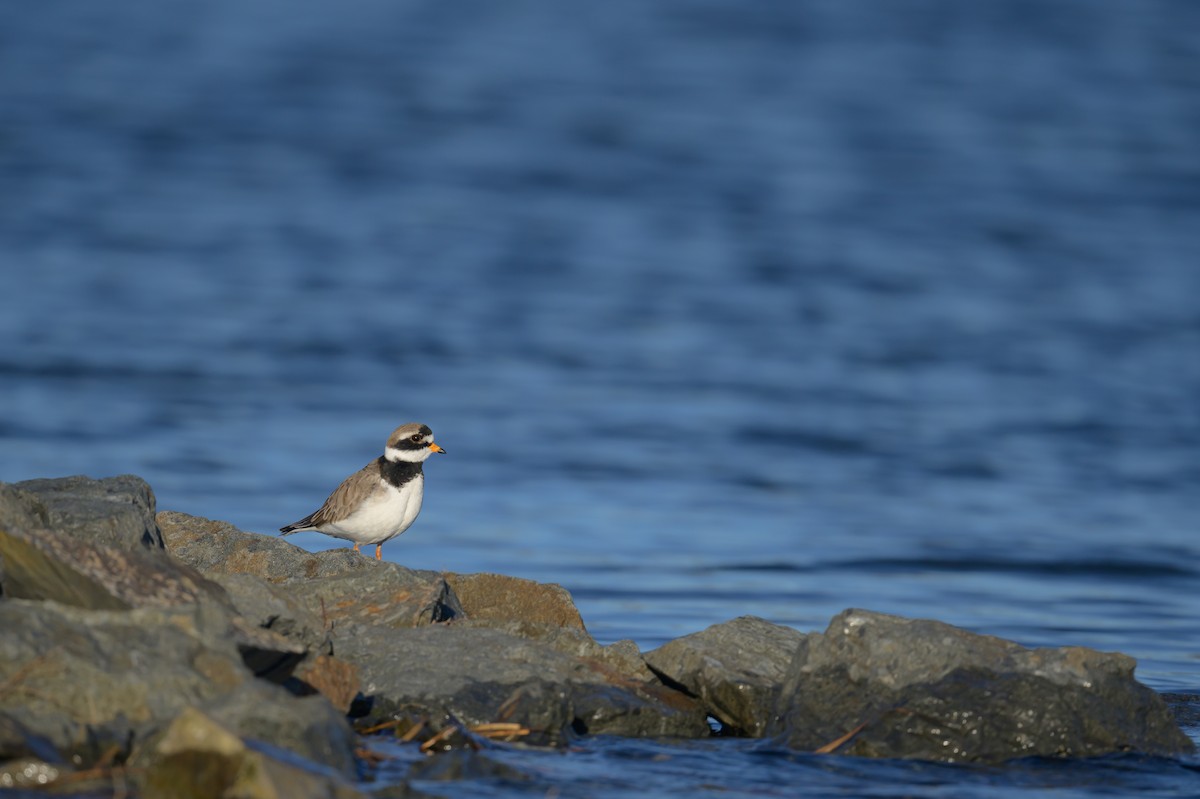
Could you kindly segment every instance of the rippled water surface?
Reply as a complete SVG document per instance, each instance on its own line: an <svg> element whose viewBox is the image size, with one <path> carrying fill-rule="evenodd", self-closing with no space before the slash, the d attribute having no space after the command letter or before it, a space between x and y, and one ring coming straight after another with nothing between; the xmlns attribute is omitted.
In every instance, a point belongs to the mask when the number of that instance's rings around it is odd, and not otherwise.
<svg viewBox="0 0 1200 799"><path fill-rule="evenodd" d="M1200 5L1184 2L896 2L508 4L368 1L348 5L220 0L204 4L47 2L0 7L0 479L137 472L155 487L160 505L268 532L313 510L340 479L378 454L391 428L410 419L429 423L449 453L429 463L424 515L385 555L410 567L509 573L566 585L598 640L632 638L645 648L747 612L809 631L849 606L945 620L1031 645L1078 644L1135 655L1141 679L1160 691L1200 692L1200 146ZM1037 790L1064 796L1200 794L1195 761L1118 759L980 770L792 756L729 741L676 744L590 739L566 756L497 751L517 777L420 784L445 795L796 794L1007 796ZM317 534L293 538L312 549L337 545Z"/></svg>

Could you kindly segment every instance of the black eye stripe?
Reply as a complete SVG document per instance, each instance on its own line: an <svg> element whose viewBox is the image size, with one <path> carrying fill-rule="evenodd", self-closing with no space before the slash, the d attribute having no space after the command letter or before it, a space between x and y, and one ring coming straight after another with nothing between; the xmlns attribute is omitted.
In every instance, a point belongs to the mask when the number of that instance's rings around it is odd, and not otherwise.
<svg viewBox="0 0 1200 799"><path fill-rule="evenodd" d="M427 448L432 441L433 435L431 430L426 426L423 425L418 428L396 439L393 443L388 443L391 447L404 450L416 450Z"/></svg>

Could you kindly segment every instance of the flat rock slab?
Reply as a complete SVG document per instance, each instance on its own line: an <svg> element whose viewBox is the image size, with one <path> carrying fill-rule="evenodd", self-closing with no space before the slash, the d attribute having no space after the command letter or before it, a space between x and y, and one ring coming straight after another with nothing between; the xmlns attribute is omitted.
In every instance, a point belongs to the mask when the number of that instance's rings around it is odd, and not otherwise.
<svg viewBox="0 0 1200 799"><path fill-rule="evenodd" d="M756 617L744 616L670 642L646 654L645 659L650 668L669 683L679 685L703 702L711 715L724 725L726 733L751 737L763 736L774 709L776 696L804 634Z"/></svg>
<svg viewBox="0 0 1200 799"><path fill-rule="evenodd" d="M824 634L809 635L800 643L783 684L774 721L767 731L791 748L812 751L820 749L858 756L925 759L952 762L998 762L1026 756L1086 757L1126 751L1173 756L1195 748L1177 726L1161 697L1133 679L1134 661L1127 656L1074 647L1030 650L1003 639L976 634L936 621L906 619L868 611L848 610L834 618Z"/></svg>
<svg viewBox="0 0 1200 799"><path fill-rule="evenodd" d="M242 531L229 523L172 511L158 513L156 520L162 532L166 548L174 557L206 574L250 574L271 582L280 583L324 578L368 568L368 559L347 548L312 554L277 535L264 535Z"/></svg>
<svg viewBox="0 0 1200 799"><path fill-rule="evenodd" d="M464 615L457 598L441 575L430 571L414 571L390 562L379 562L344 548L311 554L279 537L244 532L229 524L175 512L163 512L157 516L170 553L213 579L220 575L251 575L274 585L274 601L290 602L306 616L294 619L296 629L312 626L312 619L320 619L321 627L328 630L335 644L342 633L362 624L404 628L450 620ZM233 583L226 582L241 613L251 618L269 618L279 606L262 604L267 595L247 583L240 594Z"/></svg>

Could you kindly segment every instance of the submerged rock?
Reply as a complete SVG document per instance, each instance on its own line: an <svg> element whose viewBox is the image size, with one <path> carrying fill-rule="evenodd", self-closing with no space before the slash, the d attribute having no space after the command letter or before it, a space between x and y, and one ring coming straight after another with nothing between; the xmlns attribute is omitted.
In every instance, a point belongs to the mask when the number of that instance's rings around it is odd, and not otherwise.
<svg viewBox="0 0 1200 799"><path fill-rule="evenodd" d="M1193 751L1193 745L1177 726L1161 697L1133 679L1134 661L1127 656L1074 647L1030 650L1003 639L976 634L937 621L913 620L860 610L848 610L833 619L826 632L803 638L783 682L773 724L767 731L791 748L873 757L912 758L956 762L997 762L1024 756L1086 757L1126 751L1170 755Z"/></svg>
<svg viewBox="0 0 1200 799"><path fill-rule="evenodd" d="M221 796L234 796L246 799L356 799L367 796L343 776L287 756L281 751L248 743L209 714L190 708L181 712L159 736L145 747L133 764L145 774L142 795L150 799L204 799Z"/></svg>

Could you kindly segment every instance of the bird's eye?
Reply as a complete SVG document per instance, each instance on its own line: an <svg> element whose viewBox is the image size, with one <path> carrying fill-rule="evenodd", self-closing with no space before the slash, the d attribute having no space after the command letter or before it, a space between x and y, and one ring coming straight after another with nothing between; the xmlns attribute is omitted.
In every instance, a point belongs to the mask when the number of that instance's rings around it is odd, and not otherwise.
<svg viewBox="0 0 1200 799"><path fill-rule="evenodd" d="M415 434L410 437L411 442L417 443L422 440L422 434Z"/></svg>

